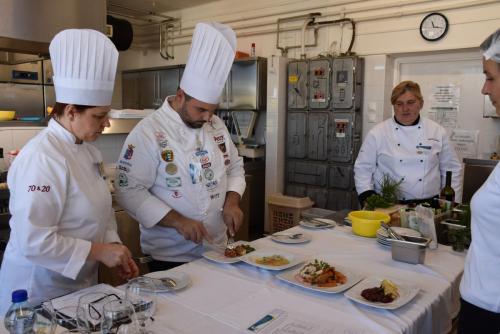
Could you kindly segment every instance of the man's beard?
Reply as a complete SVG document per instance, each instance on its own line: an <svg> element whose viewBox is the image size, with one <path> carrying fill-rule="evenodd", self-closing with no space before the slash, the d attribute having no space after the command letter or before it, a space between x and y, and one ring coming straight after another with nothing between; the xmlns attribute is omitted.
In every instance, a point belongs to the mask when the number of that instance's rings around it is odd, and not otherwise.
<svg viewBox="0 0 500 334"><path fill-rule="evenodd" d="M189 118L187 108L187 104L185 101L184 103L181 107L179 113L179 115L182 120L187 126L191 128L198 129L202 127L207 122L203 121L191 121Z"/></svg>

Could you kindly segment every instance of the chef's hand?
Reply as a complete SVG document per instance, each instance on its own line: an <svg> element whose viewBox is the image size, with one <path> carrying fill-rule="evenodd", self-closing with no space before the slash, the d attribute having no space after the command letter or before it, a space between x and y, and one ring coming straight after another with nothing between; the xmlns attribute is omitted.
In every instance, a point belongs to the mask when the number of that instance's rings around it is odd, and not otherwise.
<svg viewBox="0 0 500 334"><path fill-rule="evenodd" d="M174 210L171 210L160 222L159 224L166 227L171 227L176 229L186 240L190 240L194 242L200 244L205 238L209 243L213 243L213 239L208 232L204 226L202 222L188 218Z"/></svg>
<svg viewBox="0 0 500 334"><path fill-rule="evenodd" d="M230 237L234 237L234 236L241 226L243 222L244 215L239 205L240 201L240 195L235 192L229 192L226 194L226 198L223 209L223 219L228 229Z"/></svg>
<svg viewBox="0 0 500 334"><path fill-rule="evenodd" d="M121 244L113 243L92 243L90 252L88 258L91 260L95 260L101 262L108 267L112 268L115 267L120 267L122 271L128 274L132 274L137 271L137 267L132 259L131 253L127 247Z"/></svg>
<svg viewBox="0 0 500 334"><path fill-rule="evenodd" d="M129 269L127 272L127 270L124 266L120 265L117 268L117 273L119 277L125 280L128 280L132 278L140 276L139 275L139 269L137 265L133 259L129 259L128 261L128 265Z"/></svg>

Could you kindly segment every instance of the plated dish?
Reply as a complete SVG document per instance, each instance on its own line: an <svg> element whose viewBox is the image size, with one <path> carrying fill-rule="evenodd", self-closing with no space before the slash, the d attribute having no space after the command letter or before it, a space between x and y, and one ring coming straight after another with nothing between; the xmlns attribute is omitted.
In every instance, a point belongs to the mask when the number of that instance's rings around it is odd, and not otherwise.
<svg viewBox="0 0 500 334"><path fill-rule="evenodd" d="M206 251L202 254L203 257L209 260L220 263L227 264L235 263L240 261L241 257L251 252L255 251L254 247L250 245L250 243L243 241L238 241L233 244L235 246L231 248L220 249L214 250L214 249Z"/></svg>
<svg viewBox="0 0 500 334"><path fill-rule="evenodd" d="M345 291L360 281L363 277L342 266L334 266L330 263L317 259L308 262L298 270L291 270L277 275L278 279L282 280L291 284L312 290L327 293L337 293Z"/></svg>
<svg viewBox="0 0 500 334"><path fill-rule="evenodd" d="M158 271L156 272L152 272L145 275L144 276L152 278L155 284L156 292L166 292L177 291L183 289L188 286L191 282L190 277L185 273L177 271ZM175 286L173 287L170 285L164 284L162 279L169 278L175 282Z"/></svg>
<svg viewBox="0 0 500 334"><path fill-rule="evenodd" d="M311 235L306 233L288 233L281 232L271 235L271 240L275 241L276 242L290 244L296 244L305 243L311 241Z"/></svg>
<svg viewBox="0 0 500 334"><path fill-rule="evenodd" d="M262 250L253 252L242 257L241 260L247 263L255 266L261 268L269 270L281 270L289 268L295 266L303 261L301 257L297 255L277 250Z"/></svg>
<svg viewBox="0 0 500 334"><path fill-rule="evenodd" d="M373 307L378 308L391 310L396 309L408 303L418 294L419 290L417 287L410 285L398 280L374 277L371 277L364 280L345 293L346 297L356 302Z"/></svg>
<svg viewBox="0 0 500 334"><path fill-rule="evenodd" d="M319 229L332 228L336 226L336 222L334 220L323 218L313 218L315 219L302 220L298 223L303 227L313 229Z"/></svg>

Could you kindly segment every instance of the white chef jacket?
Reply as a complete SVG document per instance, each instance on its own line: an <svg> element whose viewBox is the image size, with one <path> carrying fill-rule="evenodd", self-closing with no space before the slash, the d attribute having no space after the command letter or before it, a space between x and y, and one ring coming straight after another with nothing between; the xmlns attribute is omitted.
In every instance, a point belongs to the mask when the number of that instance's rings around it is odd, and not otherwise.
<svg viewBox="0 0 500 334"><path fill-rule="evenodd" d="M4 314L11 303L11 291L26 288L30 302L36 303L86 287L97 283L97 261L87 261L92 242L120 242L116 229L116 223L111 203L111 196L106 182L101 175L99 165L102 161L101 153L89 143L75 144L75 137L55 120L50 120L47 128L42 131L25 145L14 161L8 173L8 182L10 189L10 223L11 233L0 271L0 314Z"/></svg>
<svg viewBox="0 0 500 334"><path fill-rule="evenodd" d="M205 227L216 243L223 243L226 239L226 228L222 218L222 211L227 191L233 191L242 195L245 189L243 161L231 139L227 129L221 119L214 115L211 124L205 123L202 128L194 129L186 126L178 114L169 104L168 97L161 108L141 121L132 131L127 138L118 162L118 172L115 184L117 201L133 217L140 223L141 237L141 246L144 253L152 255L154 259L162 261L185 262L199 258L203 250L203 246L187 240L173 228L168 228L156 224L172 209L191 219L202 221Z"/></svg>
<svg viewBox="0 0 500 334"><path fill-rule="evenodd" d="M384 174L388 174L395 181L403 179L400 188L399 200L424 199L438 195L445 184L446 178L446 171L452 171L452 186L455 191L455 202L461 202L462 190L462 165L459 161L455 151L444 128L430 119L420 117L418 124L409 126L403 126L395 122L393 118L387 119L370 130L363 143L354 166L355 180L356 189L359 195L368 190L374 190L380 194L380 183Z"/></svg>
<svg viewBox="0 0 500 334"><path fill-rule="evenodd" d="M471 226L472 242L466 257L464 272L460 286L461 295L464 300L481 308L493 312L500 313L500 200L500 163L499 163L482 186L473 196L471 202Z"/></svg>

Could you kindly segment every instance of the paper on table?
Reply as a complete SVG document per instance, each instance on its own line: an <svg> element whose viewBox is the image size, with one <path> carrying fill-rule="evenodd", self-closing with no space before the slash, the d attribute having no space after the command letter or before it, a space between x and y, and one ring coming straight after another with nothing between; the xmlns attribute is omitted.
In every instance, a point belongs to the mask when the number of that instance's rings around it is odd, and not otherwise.
<svg viewBox="0 0 500 334"><path fill-rule="evenodd" d="M421 205L416 206L416 213L419 220L419 230L422 235L423 236L431 239L429 246L430 249L435 249L438 247L437 242L437 236L434 218L434 211L430 208L424 207Z"/></svg>

